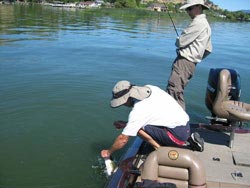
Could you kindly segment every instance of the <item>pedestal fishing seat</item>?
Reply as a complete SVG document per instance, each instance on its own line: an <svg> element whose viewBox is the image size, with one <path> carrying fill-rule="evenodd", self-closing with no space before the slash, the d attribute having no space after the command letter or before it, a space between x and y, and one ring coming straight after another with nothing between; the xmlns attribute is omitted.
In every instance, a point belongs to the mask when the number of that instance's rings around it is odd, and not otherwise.
<svg viewBox="0 0 250 188"><path fill-rule="evenodd" d="M213 104L213 112L217 117L224 118L230 121L250 121L250 104L244 103L240 101L232 100L230 100L230 94L229 96L230 91L232 88L232 84L231 75L229 71L230 70L224 69L220 71L219 76L217 90L217 94Z"/></svg>
<svg viewBox="0 0 250 188"><path fill-rule="evenodd" d="M164 183L167 182L175 184L177 188L206 188L206 179L205 170L203 164L195 154L191 150L179 148L169 147L160 147L159 149L149 154L143 165L141 172L141 176L142 180L151 180Z"/></svg>
<svg viewBox="0 0 250 188"><path fill-rule="evenodd" d="M213 117L211 122L214 123L223 122L227 126L231 126L232 128L231 133L230 146L231 148L232 144L234 133L234 128L241 125L245 121L250 121L250 104L239 101L240 97L240 77L238 73L234 70L226 69L211 69L209 74L207 91L206 96L206 104L208 108L211 112Z"/></svg>

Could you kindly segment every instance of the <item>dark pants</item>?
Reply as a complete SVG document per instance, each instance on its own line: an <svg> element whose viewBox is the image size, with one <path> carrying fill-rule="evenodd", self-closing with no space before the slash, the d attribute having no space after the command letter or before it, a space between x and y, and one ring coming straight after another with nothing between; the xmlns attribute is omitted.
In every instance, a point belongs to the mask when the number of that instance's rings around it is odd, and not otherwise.
<svg viewBox="0 0 250 188"><path fill-rule="evenodd" d="M178 126L174 128L161 127L152 125L149 125L145 126L144 131L152 137L156 142L162 146L170 146L181 147L184 145L180 145L175 142L167 135L167 131L171 132L172 135L179 140L183 142L187 142L186 141L190 135L190 127L188 122L187 125L183 126Z"/></svg>
<svg viewBox="0 0 250 188"><path fill-rule="evenodd" d="M185 86L187 85L189 81L192 77L194 73L196 64L192 62L191 62L184 58L180 56L178 56L175 60L172 67L172 71L168 81L168 84L166 90L182 107L185 111L184 91Z"/></svg>

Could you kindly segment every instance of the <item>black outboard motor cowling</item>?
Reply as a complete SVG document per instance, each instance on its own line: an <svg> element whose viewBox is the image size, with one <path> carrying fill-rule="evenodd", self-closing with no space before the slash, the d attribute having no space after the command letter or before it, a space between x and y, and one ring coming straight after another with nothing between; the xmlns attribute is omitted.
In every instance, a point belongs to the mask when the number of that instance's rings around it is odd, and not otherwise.
<svg viewBox="0 0 250 188"><path fill-rule="evenodd" d="M213 111L213 103L216 97L217 93L217 89L218 79L220 71L224 69L225 68L218 68L216 69L210 69L208 80L208 82L206 92L205 102L208 109L209 109L213 116L214 116ZM230 88L229 99L230 100L240 101L241 87L241 83L240 76L237 71L236 71L232 69L228 69L231 75L232 87Z"/></svg>

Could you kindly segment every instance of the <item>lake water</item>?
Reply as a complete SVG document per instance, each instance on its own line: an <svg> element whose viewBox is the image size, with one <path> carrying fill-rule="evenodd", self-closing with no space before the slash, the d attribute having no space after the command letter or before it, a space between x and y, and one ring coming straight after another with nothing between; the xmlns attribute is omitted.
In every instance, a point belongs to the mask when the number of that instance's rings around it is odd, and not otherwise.
<svg viewBox="0 0 250 188"><path fill-rule="evenodd" d="M12 6L0 5L0 150L0 188L100 188L104 186L106 178L103 172L103 164L99 154L101 149L109 147L120 132L115 130L112 124L115 120L126 120L129 112L127 108L110 109L109 102L113 86L117 81L126 79L138 85L153 84L165 89L175 55L175 40L176 34L166 13L159 16L155 13L140 11L107 9L87 10L64 9L39 6ZM208 73L211 68L219 68L224 67L236 69L241 74L242 88L241 100L250 103L250 90L249 86L250 58L250 23L230 23L214 21L211 18L211 23L214 51L208 58L198 65L194 76L185 91L187 110L192 122L207 122L204 116L211 115L204 104ZM177 18L173 16L179 33L188 24L189 20L187 16ZM113 156L118 159L126 148Z"/></svg>

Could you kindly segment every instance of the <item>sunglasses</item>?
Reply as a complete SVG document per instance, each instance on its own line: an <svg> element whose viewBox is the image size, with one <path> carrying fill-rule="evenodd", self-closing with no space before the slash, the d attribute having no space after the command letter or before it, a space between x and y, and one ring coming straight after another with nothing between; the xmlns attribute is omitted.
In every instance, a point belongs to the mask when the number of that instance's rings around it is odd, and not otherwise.
<svg viewBox="0 0 250 188"><path fill-rule="evenodd" d="M186 11L192 11L193 9L193 8L197 5L186 8Z"/></svg>

